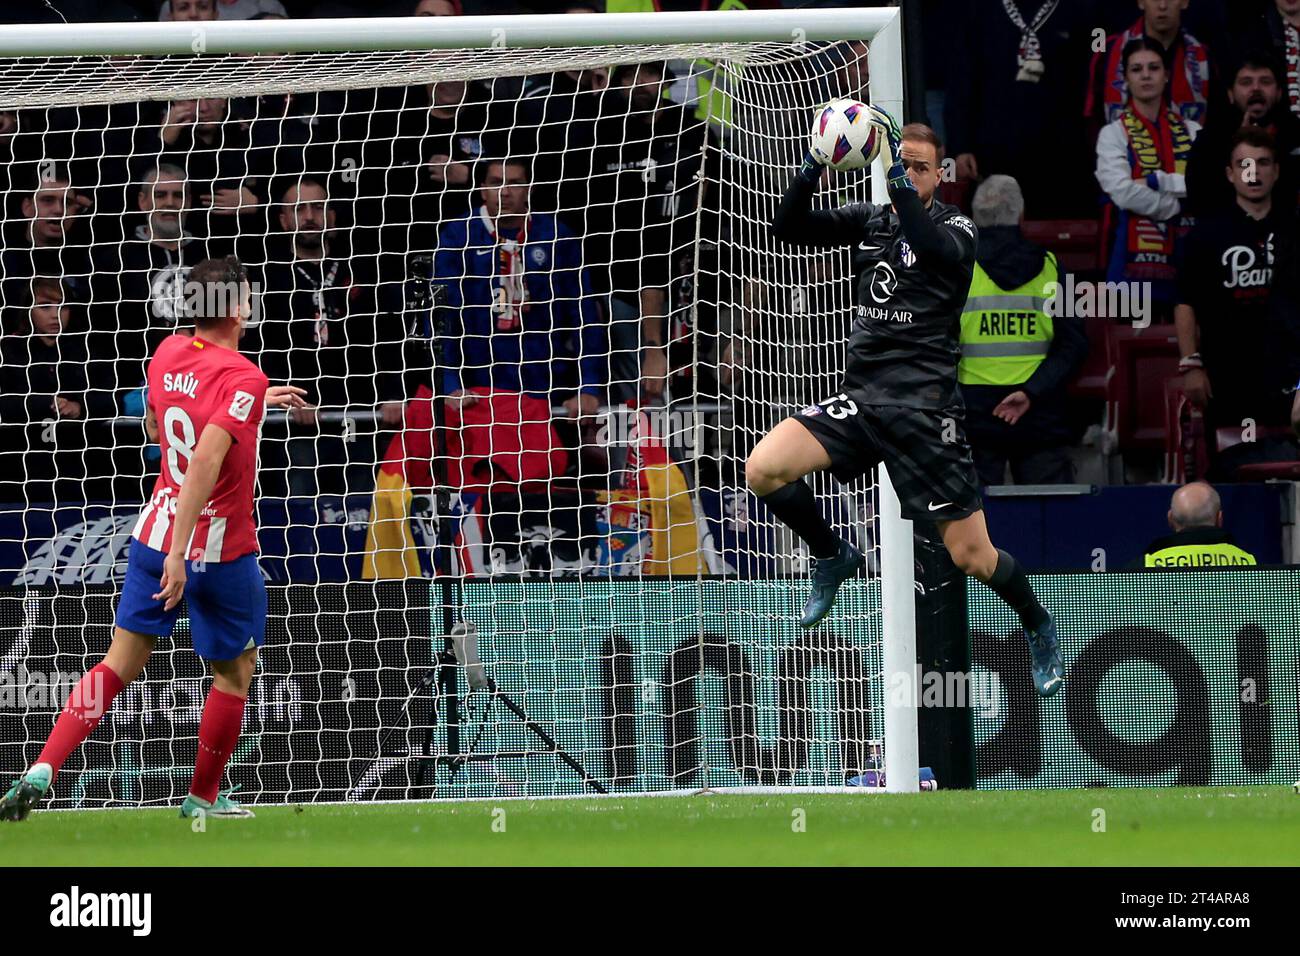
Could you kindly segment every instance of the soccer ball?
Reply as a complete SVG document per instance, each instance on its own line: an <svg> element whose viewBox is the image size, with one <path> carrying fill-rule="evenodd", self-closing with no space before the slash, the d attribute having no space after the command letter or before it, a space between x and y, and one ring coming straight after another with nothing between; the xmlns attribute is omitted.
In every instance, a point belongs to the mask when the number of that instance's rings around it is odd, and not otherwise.
<svg viewBox="0 0 1300 956"><path fill-rule="evenodd" d="M810 150L821 161L837 170L852 170L864 168L874 161L880 150L882 131L871 121L867 105L851 99L839 99L829 103L816 114L811 134Z"/></svg>

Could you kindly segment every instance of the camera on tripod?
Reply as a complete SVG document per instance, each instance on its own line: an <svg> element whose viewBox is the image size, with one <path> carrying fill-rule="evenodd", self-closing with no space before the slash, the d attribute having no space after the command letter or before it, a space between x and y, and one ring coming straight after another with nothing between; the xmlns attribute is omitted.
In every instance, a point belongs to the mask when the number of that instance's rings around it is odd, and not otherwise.
<svg viewBox="0 0 1300 956"><path fill-rule="evenodd" d="M410 370L431 371L435 364L434 343L441 333L442 327L441 311L446 306L447 288L434 281L433 254L422 253L409 256L407 260L403 307L405 324L406 367Z"/></svg>
<svg viewBox="0 0 1300 956"><path fill-rule="evenodd" d="M428 496L414 496L410 504L415 512L433 507L438 529L433 561L438 594L433 600L442 612L443 650L436 654L434 665L413 685L397 720L390 723L377 742L373 759L364 776L389 757L383 748L399 726L405 726L412 703L424 693L432 692L432 714L424 749L419 758L417 786L424 788L428 779L436 789L438 766L446 766L448 783L473 762L494 762L504 758L526 759L540 753L553 754L582 778L585 785L602 794L607 788L588 773L580 762L564 750L548 730L531 719L520 703L501 690L489 676L478 651L478 628L464 618L463 576L452 568L450 557L453 548L451 491L446 480L445 398L435 386L431 406L433 441L432 475L433 485ZM434 342L443 335L442 320L447 303L447 288L434 280L433 255L419 254L407 258L404 301L408 370L418 373L431 386L438 380L439 357ZM488 729L490 709L498 702L541 742L541 750L479 752L477 748ZM468 713L469 697L461 699L457 671L464 671L471 695L481 691L487 698L477 714L477 730L466 749L461 748L462 706ZM445 753L435 753L434 725L441 719L447 728Z"/></svg>

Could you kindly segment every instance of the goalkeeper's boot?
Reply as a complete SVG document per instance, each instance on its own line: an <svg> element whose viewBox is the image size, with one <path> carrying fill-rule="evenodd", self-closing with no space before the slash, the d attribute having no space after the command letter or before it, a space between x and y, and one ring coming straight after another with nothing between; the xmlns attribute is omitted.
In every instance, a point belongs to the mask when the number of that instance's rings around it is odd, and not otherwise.
<svg viewBox="0 0 1300 956"><path fill-rule="evenodd" d="M841 541L839 554L832 558L815 560L812 575L812 589L801 618L801 626L811 628L822 620L830 611L838 591L843 582L856 575L865 565L864 555L855 547L846 541Z"/></svg>
<svg viewBox="0 0 1300 956"><path fill-rule="evenodd" d="M206 817L229 819L251 818L255 816L252 810L244 807L229 796L234 789L218 793L216 800L210 803L192 794L187 795L180 808L180 818L193 818L201 813Z"/></svg>
<svg viewBox="0 0 1300 956"><path fill-rule="evenodd" d="M1036 628L1025 630L1029 646L1032 676L1038 693L1044 698L1053 696L1063 683L1064 669L1059 647L1059 642L1055 622L1049 613L1044 622Z"/></svg>
<svg viewBox="0 0 1300 956"><path fill-rule="evenodd" d="M0 821L20 821L26 818L38 802L48 791L52 781L53 773L51 765L47 763L38 763L23 774L9 789L0 803Z"/></svg>

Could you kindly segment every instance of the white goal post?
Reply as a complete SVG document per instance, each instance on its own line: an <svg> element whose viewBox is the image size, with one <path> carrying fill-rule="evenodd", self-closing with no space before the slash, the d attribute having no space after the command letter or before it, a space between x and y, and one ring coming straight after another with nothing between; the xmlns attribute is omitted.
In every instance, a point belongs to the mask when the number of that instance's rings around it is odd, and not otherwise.
<svg viewBox="0 0 1300 956"><path fill-rule="evenodd" d="M745 43L862 40L881 44L872 61L883 68L899 67L897 104L901 106L901 53L900 11L896 8L842 8L834 9L629 13L612 18L604 14L485 16L460 16L452 18L346 18L311 20L216 21L197 23L8 24L0 44L0 56L13 57L245 54L356 52L394 52L443 49L594 47L633 44Z"/></svg>
<svg viewBox="0 0 1300 956"><path fill-rule="evenodd" d="M102 107L111 124L114 106L421 87L464 80L489 91L484 113L518 119L528 90L526 82L516 89L500 81L643 63L682 63L677 91L685 90L680 105L702 139L691 181L675 183L668 227L672 246L685 266L672 265L670 280L687 291L675 307L669 293L665 326L675 317L694 330L683 345L679 379L669 379L668 408L675 408L674 380L688 379L693 390L680 407L689 409L692 426L707 436L704 457L741 457L762 431L758 423L778 410L784 413L824 396L807 393L805 380L832 383L840 370L820 355L831 344L839 354L832 361L841 363L852 294L848 256L818 255L775 246L764 226L799 158L814 109L828 94L869 92L870 101L901 117L904 100L901 10L893 8L596 15L412 18L7 26L0 30L0 114L43 117L52 128L55 112L72 110L80 124L83 110ZM635 723L637 746L647 749L622 791L724 786L732 779L711 765L716 759L749 768L737 778L754 785L838 786L847 765L835 754L883 740L884 770L889 792L916 792L919 786L912 524L899 516L899 504L888 476L882 467L869 477L867 488L845 493L824 478L815 485L823 504L835 499L838 526L859 529L870 552L873 581L860 594L846 594L841 624L830 626L871 633L870 639L850 634L842 642L800 644L797 654L784 645L799 634L788 617L801 588L801 565L786 563L792 543L762 512L741 517L725 512L712 524L702 504L701 468L687 468L689 530L699 554L661 578L638 565L625 588L612 588L608 576L585 566L571 581L550 582L528 566L491 584L496 565L481 575L461 562L452 571L469 590L458 592L456 612L478 628L483 663L490 674L496 664L501 690L524 701L525 710L533 699L558 743L584 761L604 761L609 770L591 776L611 780L623 777L619 756L606 753L618 713ZM320 717L306 733L315 736L304 757L293 727L271 733L274 716L322 699L330 681L346 687L361 666L349 647L348 620L365 620L381 645L387 636L377 622L417 629L416 612L429 617L421 626L435 639L443 632L436 592L430 607L408 606L406 618L385 616L384 599L358 608L350 590L340 596L338 613L321 608L315 621L285 626L286 641L302 635L332 649L342 646L340 666L321 651L308 681L292 658L258 678L276 676L251 698L263 707L264 736L231 763L254 782L243 788L268 799L375 795L549 795L568 791L556 781L569 771L547 762L544 772L534 768L552 757L536 741L505 726L515 718L489 701L469 706L458 747L468 746L470 737L503 755L488 768L493 777L461 789L426 788L424 777L382 789L383 775L447 744L445 725L434 732L405 712L399 738L406 746L380 753L405 692L436 659L416 660L403 650L398 663L385 661L380 651L378 668L399 671L395 685L378 678L342 701L341 728ZM87 668L101 641L85 637L92 627L102 638L104 598L79 589L87 578L64 576L75 585L50 592L58 574L33 574L37 541L21 541L30 561L13 582L18 590L0 600L17 623L1 652L0 670L17 668L43 639L48 668L67 658L69 640L81 641L79 653ZM164 742L150 741L146 715L151 708L187 707L175 693L164 699L164 685L182 671L170 655L136 700L134 721L106 722L95 738L104 752L81 768L76 791L85 798L64 805L159 802L171 792L166 788L156 798L143 782L135 790L108 783L110 797L91 798L96 779L111 777L122 745L135 748L135 762L153 763L164 777L192 751L195 727L169 717ZM122 314L121 300L105 309L99 253L104 245L126 246L142 165L132 156L105 152L102 163L83 153L39 158L57 164L79 159L104 177L92 185L123 207L112 240L96 221L77 225L78 241L92 265L88 283L91 333L120 332L94 325L103 315ZM338 230L361 249L372 226L379 260L391 235L402 235L401 255L428 252L436 267L437 243L416 236L443 226L399 210L416 208L387 184L368 198L379 222L367 222L360 213ZM593 614L627 638L614 655L652 654L661 670L641 672L638 664L595 687L570 673L608 667L608 661L593 663L583 648L582 627L592 627ZM7 715L0 708L0 747L6 772L30 758L32 747L47 731L54 697ZM871 662L869 701L838 705L858 711L831 728L835 678L813 676L837 667L836 654ZM876 164L868 185L861 175L835 177L818 192L817 204L866 199L888 203L883 170ZM672 635L698 634L698 660L689 679L701 686L698 717L679 727L684 710L694 713L696 697L679 698L683 677L676 669ZM797 723L789 742L775 691L749 689L756 681L781 683L780 700L788 695L783 681L799 681L807 686L789 692L814 716ZM137 151L143 125L140 112L132 112L132 129L93 127L88 120L69 134L72 149L84 149L87 141L108 142L108 132L121 132ZM130 504L114 485L112 508L102 520L109 552L120 553L130 528L119 516ZM16 174L0 181L14 234L23 232L14 212L31 192L18 177L19 158L0 157ZM284 136L285 125L264 124L272 168L262 179L274 183L285 171L278 166L295 148ZM26 498L22 508L54 512L81 504L60 491L55 473L52 498ZM270 419L262 444L283 445L289 469L298 461L291 449L292 427ZM303 125L319 127L318 120L343 127L343 113L356 120L353 104L332 115L322 98ZM742 584L752 568L775 568L776 589L750 591ZM758 538L722 539L720 528L743 527L746 520L768 528L767 545ZM314 169L310 142L293 177L337 176L339 167ZM792 289L818 304L806 307L809 320L821 323L816 329L802 327L805 304L790 310L781 297ZM870 86L861 91L839 89L840 71L857 66ZM273 229L285 203L269 191L256 199ZM288 593L281 613L311 616L311 597ZM259 148L255 124L264 116L248 114L240 142L248 155ZM867 43L866 68L835 52L843 42ZM467 185L443 181L444 199L460 188L466 205L479 201L472 178ZM161 182L165 175L166 148L151 155L149 184ZM580 311L587 299L600 299L602 309L617 291L609 288L590 292L577 284ZM343 421L346 436L352 413L346 406L332 412L322 403L321 422ZM338 506L323 489L306 492L318 514ZM232 247L250 231L242 204L233 219ZM718 330L703 335L694 325L698 313L718 315ZM744 401L767 410L741 419L731 407L743 391ZM71 638L60 620L48 618L72 609L81 629ZM376 354L403 334L374 332L369 345ZM314 762L315 787L299 780L294 761ZM553 488L544 492L548 524L559 525ZM533 145L525 152L538 169L551 157L543 146ZM468 308L467 277L457 277L457 308ZM357 149L364 155L385 134L362 133ZM372 171L372 182L389 183L396 163ZM558 213L564 212L564 172L553 186ZM616 346L607 342L603 357L612 384ZM549 106L561 94L542 84L535 98ZM395 130L411 109L405 99L392 111ZM705 686L705 670L723 673L725 687ZM818 341L819 330L839 322L838 339ZM377 382L386 371L378 358L364 375ZM377 385L368 400L374 422L382 402ZM435 331L433 365L448 361ZM726 649L717 665L711 642L715 631ZM677 753L689 753L699 764L682 771ZM636 697L646 709L632 713L620 695ZM118 409L115 428L130 427L130 413ZM216 121L224 133L234 127L233 112ZM822 759L828 769L812 774L803 764ZM615 711L598 710L592 700L614 700ZM501 658L507 648L529 656L527 661ZM37 308L32 300L7 302L9 308ZM321 439L306 439L322 463ZM289 265L266 253L262 265ZM287 541L301 528L275 529ZM371 305L376 331L383 305ZM126 179L111 179L119 159ZM144 756L157 743L167 756ZM742 673L724 674L735 657ZM370 585L379 589L406 585L389 581ZM510 759L532 769L512 772ZM564 128L578 121L546 119ZM758 738L782 740L768 749ZM358 701L369 707L363 718L355 708ZM602 397L601 415L615 402ZM382 106L373 106L373 117L384 119ZM604 200L589 192L590 208ZM38 267L22 281L42 278ZM473 335L462 330L464 352ZM283 566L292 566L292 543Z"/></svg>

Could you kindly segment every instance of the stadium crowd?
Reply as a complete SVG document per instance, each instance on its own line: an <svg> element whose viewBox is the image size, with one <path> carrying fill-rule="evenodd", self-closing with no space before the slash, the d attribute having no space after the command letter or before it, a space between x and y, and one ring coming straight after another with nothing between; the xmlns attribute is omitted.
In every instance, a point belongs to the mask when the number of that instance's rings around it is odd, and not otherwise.
<svg viewBox="0 0 1300 956"><path fill-rule="evenodd" d="M138 498L152 448L140 444L145 360L162 338L185 326L185 275L201 259L234 253L251 267L259 297L245 348L272 380L307 386L313 406L268 421L260 479L266 495L370 492L378 465L413 454L434 394L446 395L449 422L491 421L509 431L465 431L463 479L549 480L567 474L610 475L592 425L599 407L693 394L743 406L754 364L778 358L737 352L721 316L710 330L690 326L691 278L726 272L718 263L693 264L680 232L698 201L717 209L718 198L694 186L720 135L680 71L661 63L400 88L0 111L0 187L7 199L0 266L0 442L24 461L0 475L0 501ZM981 480L989 484L1074 482L1093 447L1126 452L1131 477L1264 477L1250 467L1296 461L1290 406L1300 372L1300 259L1296 217L1300 139L1300 0L923 0L925 118L947 143L943 198L967 208L981 230L978 267L963 325L961 378ZM55 1L69 19L186 20L397 14L444 16L529 10L511 3L433 0L388 5L280 0ZM1070 309L1059 293L1091 283L1129 288L1126 310ZM614 0L565 7L568 12L701 8L697 0ZM838 56L840 92L866 95L863 52L850 43ZM713 358L717 380L690 381L678 351ZM412 307L413 286L426 278L443 291L435 309ZM1122 367L1139 339L1153 359L1129 377ZM29 0L30 19L48 19L52 7ZM1168 437L1137 434L1154 415Z"/></svg>
<svg viewBox="0 0 1300 956"><path fill-rule="evenodd" d="M1093 447L1122 453L1130 480L1211 476L1223 480L1297 476L1291 407L1300 368L1300 262L1297 255L1297 164L1300 160L1300 8L1298 0L1128 0L1070 3L964 0L948 4L936 22L961 25L926 36L928 108L948 141L957 174L948 198L972 205L983 236L973 298L1018 290L1052 300L1055 282L1069 290L1092 282L1093 306L1071 310L1069 295L1039 315L1037 337L1049 345L1036 361L998 370L987 360L962 359L973 444L986 481L993 482L1007 460L1016 482L1069 481L1088 424ZM1113 467L1100 478L1124 476Z"/></svg>

